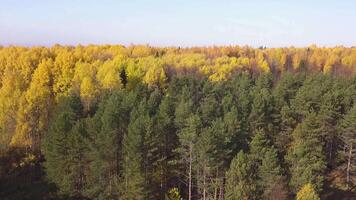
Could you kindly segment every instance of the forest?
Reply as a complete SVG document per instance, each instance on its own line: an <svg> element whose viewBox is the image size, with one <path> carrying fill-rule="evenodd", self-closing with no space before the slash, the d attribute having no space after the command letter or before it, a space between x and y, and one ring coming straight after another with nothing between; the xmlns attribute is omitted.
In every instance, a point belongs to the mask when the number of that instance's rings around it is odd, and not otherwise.
<svg viewBox="0 0 356 200"><path fill-rule="evenodd" d="M146 45L109 45L67 46L55 45L51 47L0 46L0 199L109 199L132 200L150 199L175 200L252 200L256 199L281 200L356 199L356 47L339 46L331 48L312 46L301 48L254 48L246 46L196 47L154 47Z"/></svg>

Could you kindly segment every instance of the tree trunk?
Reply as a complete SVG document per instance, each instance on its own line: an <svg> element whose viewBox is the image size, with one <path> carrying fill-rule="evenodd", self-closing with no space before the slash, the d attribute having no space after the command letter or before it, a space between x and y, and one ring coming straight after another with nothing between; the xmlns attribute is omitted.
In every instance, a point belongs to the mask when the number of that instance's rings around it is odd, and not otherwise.
<svg viewBox="0 0 356 200"><path fill-rule="evenodd" d="M189 151L189 172L188 174L189 178L188 176L189 181L188 190L189 191L188 194L188 200L191 200L192 192L192 144L190 144Z"/></svg>
<svg viewBox="0 0 356 200"><path fill-rule="evenodd" d="M353 148L352 146L352 142L349 147L348 159L347 170L347 182L346 180L347 184L347 189L349 189L350 183L350 170L351 166L352 152Z"/></svg>
<svg viewBox="0 0 356 200"><path fill-rule="evenodd" d="M206 177L205 166L203 166L203 200L206 200Z"/></svg>
<svg viewBox="0 0 356 200"><path fill-rule="evenodd" d="M215 180L216 180L215 183L214 198L214 200L217 200L218 196L217 192L218 194L218 186L219 188L218 184L219 186L218 180L219 182L218 177L218 170L220 169L217 168Z"/></svg>
<svg viewBox="0 0 356 200"><path fill-rule="evenodd" d="M223 179L221 179L220 182L219 195L219 200L223 200Z"/></svg>

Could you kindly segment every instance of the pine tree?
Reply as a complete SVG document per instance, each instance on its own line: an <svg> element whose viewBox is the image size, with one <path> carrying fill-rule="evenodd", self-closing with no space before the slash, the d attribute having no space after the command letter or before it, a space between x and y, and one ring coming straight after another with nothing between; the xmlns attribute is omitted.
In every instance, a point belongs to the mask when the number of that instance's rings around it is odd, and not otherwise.
<svg viewBox="0 0 356 200"><path fill-rule="evenodd" d="M177 151L180 155L180 161L184 167L187 179L188 191L188 200L192 200L193 178L193 170L195 166L196 162L196 146L201 127L201 122L199 116L197 115L191 114L186 120L186 121L183 126L184 126L178 133L179 143L180 143L178 148Z"/></svg>
<svg viewBox="0 0 356 200"><path fill-rule="evenodd" d="M232 161L229 169L226 174L227 179L226 182L226 193L225 198L230 200L240 200L249 199L253 198L256 190L256 186L254 182L254 176L252 172L252 168L251 163L247 155L240 151Z"/></svg>
<svg viewBox="0 0 356 200"><path fill-rule="evenodd" d="M120 198L129 200L133 199L146 199L145 191L147 188L145 185L146 183L143 171L143 158L142 153L143 139L147 131L147 128L151 128L151 122L145 107L145 101L143 101L137 109L133 109L130 116L130 123L128 126L128 132L123 138L123 157L122 180L120 185L121 193Z"/></svg>
<svg viewBox="0 0 356 200"><path fill-rule="evenodd" d="M352 109L346 114L344 118L341 122L340 124L341 138L340 138L343 143L344 146L345 158L347 164L346 171L346 177L347 189L351 188L355 183L353 177L352 179L352 174L355 170L354 171L355 162L355 158L354 154L356 145L356 105L354 105Z"/></svg>
<svg viewBox="0 0 356 200"><path fill-rule="evenodd" d="M49 133L45 136L43 145L44 149L44 156L46 157L46 161L44 164L48 178L57 185L62 193L71 195L72 196L79 196L84 194L86 174L87 158L88 149L86 141L87 141L87 133L84 121L77 121L81 114L77 112L81 110L80 100L74 97L70 97L62 100L58 106L56 114L52 121Z"/></svg>
<svg viewBox="0 0 356 200"><path fill-rule="evenodd" d="M267 138L265 133L261 130L259 130L254 137L250 144L250 151L249 155L256 178L255 181L257 185L258 198L264 197L266 199L270 199L273 195L274 189L276 189L276 185L277 183L283 186L284 184L281 167L280 167L278 158L277 151L272 145L269 139ZM284 191L285 187L281 187L279 193L288 193Z"/></svg>
<svg viewBox="0 0 356 200"><path fill-rule="evenodd" d="M257 182L259 189L263 192L262 196L266 199L271 199L277 200L288 199L288 192L284 177L282 175L282 169L280 166L276 149L272 147L266 151L264 157L263 155L261 166L259 166L257 174L259 182Z"/></svg>
<svg viewBox="0 0 356 200"><path fill-rule="evenodd" d="M137 94L133 92L127 92L121 91L112 94L105 102L100 105L98 111L92 120L92 124L97 124L94 129L93 133L91 133L91 159L90 168L91 174L89 183L92 183L86 191L89 197L99 199L107 199L118 198L120 191L119 183L120 181L120 173L122 170L122 159L123 155L122 148L122 143L123 137L127 134L130 117L130 113L132 108L136 103Z"/></svg>
<svg viewBox="0 0 356 200"><path fill-rule="evenodd" d="M274 134L275 113L273 96L271 94L271 89L272 85L271 74L263 74L257 79L256 84L252 92L253 99L252 104L252 109L249 118L250 125L250 129L252 133L259 129L263 129L271 135L273 136Z"/></svg>
<svg viewBox="0 0 356 200"><path fill-rule="evenodd" d="M168 191L170 184L176 182L176 176L177 165L173 163L177 158L177 153L173 152L178 146L178 139L174 122L174 105L173 99L166 95L159 106L154 129L155 137L154 146L156 147L152 153L156 158L154 165L156 170L155 170L158 174L158 179L156 184L159 185L159 190L158 192L161 200L164 194Z"/></svg>
<svg viewBox="0 0 356 200"><path fill-rule="evenodd" d="M317 122L317 118L316 114L312 113L300 124L296 128L293 133L293 142L291 147L286 158L289 163L291 176L290 185L295 192L299 190L304 184L310 183L314 184L319 192L322 188L324 179L324 172L326 168L325 155L323 150L322 135L319 130L319 126L316 122Z"/></svg>
<svg viewBox="0 0 356 200"><path fill-rule="evenodd" d="M196 173L197 188L198 194L202 200L208 199L208 195L210 192L211 187L208 187L213 184L211 183L210 183L213 176L212 175L215 171L214 169L218 167L214 165L214 159L212 153L213 149L212 140L212 135L210 130L204 129L206 130L202 130L198 138L196 146L197 158L196 157L197 163L196 167L197 175ZM216 184L216 189L218 186L218 184Z"/></svg>

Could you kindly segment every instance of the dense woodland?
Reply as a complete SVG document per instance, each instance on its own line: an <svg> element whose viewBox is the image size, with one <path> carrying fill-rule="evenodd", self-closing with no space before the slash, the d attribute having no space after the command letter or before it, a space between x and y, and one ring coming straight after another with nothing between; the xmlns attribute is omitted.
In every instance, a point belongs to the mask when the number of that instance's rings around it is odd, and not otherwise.
<svg viewBox="0 0 356 200"><path fill-rule="evenodd" d="M303 200L355 198L356 172L355 166L356 132L356 47L321 48L314 46L306 48L256 48L235 46L196 48L158 48L147 46L64 46L56 45L52 47L0 47L0 199L165 199L173 200L188 199L218 200L261 199L271 200L294 199Z"/></svg>

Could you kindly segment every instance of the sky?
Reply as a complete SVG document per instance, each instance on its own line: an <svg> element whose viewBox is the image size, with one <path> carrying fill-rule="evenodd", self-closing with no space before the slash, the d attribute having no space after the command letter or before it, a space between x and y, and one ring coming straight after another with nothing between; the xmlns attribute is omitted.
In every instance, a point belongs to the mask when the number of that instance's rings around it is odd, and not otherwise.
<svg viewBox="0 0 356 200"><path fill-rule="evenodd" d="M356 0L95 0L0 0L0 45L19 45L30 46L39 45L50 46L56 44L68 45L107 44L148 44L154 46L189 46L240 45L276 47L284 47L291 46L302 47L314 44L321 46L356 46Z"/></svg>

